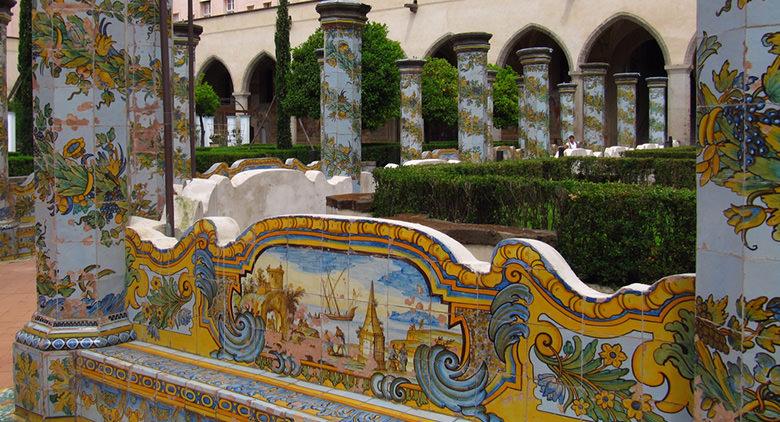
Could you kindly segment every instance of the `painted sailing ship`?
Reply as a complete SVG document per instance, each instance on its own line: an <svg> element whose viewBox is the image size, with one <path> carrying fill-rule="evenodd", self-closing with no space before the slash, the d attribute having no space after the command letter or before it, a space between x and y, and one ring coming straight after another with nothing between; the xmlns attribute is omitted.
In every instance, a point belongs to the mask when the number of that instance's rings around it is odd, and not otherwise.
<svg viewBox="0 0 780 422"><path fill-rule="evenodd" d="M322 279L324 289L325 307L325 311L323 315L333 321L353 321L357 307L353 305L354 299L354 293L352 299L342 308L336 295L337 288L345 275L346 269L344 269L334 282L329 272L327 276L327 280Z"/></svg>

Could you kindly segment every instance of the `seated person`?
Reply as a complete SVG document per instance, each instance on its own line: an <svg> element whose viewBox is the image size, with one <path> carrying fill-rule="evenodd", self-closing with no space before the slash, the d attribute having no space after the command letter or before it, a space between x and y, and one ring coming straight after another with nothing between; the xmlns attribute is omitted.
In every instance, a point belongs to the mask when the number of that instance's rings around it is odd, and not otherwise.
<svg viewBox="0 0 780 422"><path fill-rule="evenodd" d="M578 148L577 142L575 141L575 137L572 133L572 135L569 135L568 140L566 146L567 149L574 149Z"/></svg>

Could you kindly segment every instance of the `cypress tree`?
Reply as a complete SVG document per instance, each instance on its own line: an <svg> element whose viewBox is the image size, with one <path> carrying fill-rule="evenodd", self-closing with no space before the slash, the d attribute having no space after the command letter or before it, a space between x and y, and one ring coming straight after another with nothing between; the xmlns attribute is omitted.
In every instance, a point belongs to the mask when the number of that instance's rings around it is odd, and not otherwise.
<svg viewBox="0 0 780 422"><path fill-rule="evenodd" d="M288 149L292 147L291 131L290 124L290 116L283 105L282 100L286 97L287 91L286 81L291 58L290 57L290 51L289 36L291 23L288 11L288 0L280 0L277 13L275 39L276 57L275 82L275 94L277 101L277 147L280 149Z"/></svg>
<svg viewBox="0 0 780 422"><path fill-rule="evenodd" d="M32 71L31 20L32 0L21 0L19 14L19 45L18 58L19 84L11 107L16 115L16 125L17 151L27 155L33 155L33 129Z"/></svg>

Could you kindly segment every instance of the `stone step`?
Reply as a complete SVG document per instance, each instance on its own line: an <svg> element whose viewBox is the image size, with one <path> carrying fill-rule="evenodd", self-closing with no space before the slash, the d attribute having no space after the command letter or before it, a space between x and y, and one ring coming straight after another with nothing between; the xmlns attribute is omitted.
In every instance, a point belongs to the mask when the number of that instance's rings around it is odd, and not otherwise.
<svg viewBox="0 0 780 422"><path fill-rule="evenodd" d="M131 407L162 407L181 410L188 415L198 414L201 420L333 421L356 420L387 421L458 421L455 417L420 410L371 397L339 390L224 361L206 358L142 342L132 342L127 344L99 349L77 351L76 366L79 379L79 402L77 406L79 416L93 421L104 420L99 407L93 404L107 393L133 396L115 399Z"/></svg>

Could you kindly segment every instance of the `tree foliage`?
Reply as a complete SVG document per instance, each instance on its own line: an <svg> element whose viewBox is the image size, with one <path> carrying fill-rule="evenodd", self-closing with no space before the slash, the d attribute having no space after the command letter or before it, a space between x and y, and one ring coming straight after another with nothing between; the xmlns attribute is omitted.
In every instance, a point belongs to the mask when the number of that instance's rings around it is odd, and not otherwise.
<svg viewBox="0 0 780 422"><path fill-rule="evenodd" d="M201 145L205 145L205 127L203 121L203 116L213 116L220 106L220 99L211 85L206 82L199 82L195 88L196 113L199 117L201 130Z"/></svg>
<svg viewBox="0 0 780 422"><path fill-rule="evenodd" d="M363 33L362 64L362 128L371 130L381 127L387 120L400 117L400 76L395 62L405 57L399 42L389 39L386 25L370 21L365 27ZM284 109L291 114L301 117L319 118L320 96L320 71L316 56L316 50L324 46L323 32L319 29L302 44L292 50L292 61L287 79L288 92L281 102Z"/></svg>
<svg viewBox="0 0 780 422"><path fill-rule="evenodd" d="M434 122L449 126L456 126L458 122L458 73L457 68L444 59L438 58L428 58L423 68L422 79L422 109L423 117L426 122Z"/></svg>
<svg viewBox="0 0 780 422"><path fill-rule="evenodd" d="M33 143L32 78L32 49L31 38L32 0L21 0L19 14L19 47L17 68L19 72L18 88L9 108L14 111L16 120L16 127L17 151L32 156L34 147Z"/></svg>
<svg viewBox="0 0 780 422"><path fill-rule="evenodd" d="M518 74L510 67L500 67L492 65L490 67L498 72L493 87L494 113L494 126L503 129L517 127L518 119L518 89L517 82Z"/></svg>
<svg viewBox="0 0 780 422"><path fill-rule="evenodd" d="M277 13L275 39L276 57L275 88L275 94L278 99L287 97L287 76L291 59L289 38L291 21L288 11L288 0L280 0ZM292 145L292 138L290 124L290 116L285 107L278 107L277 114L277 147L280 149L290 148Z"/></svg>

